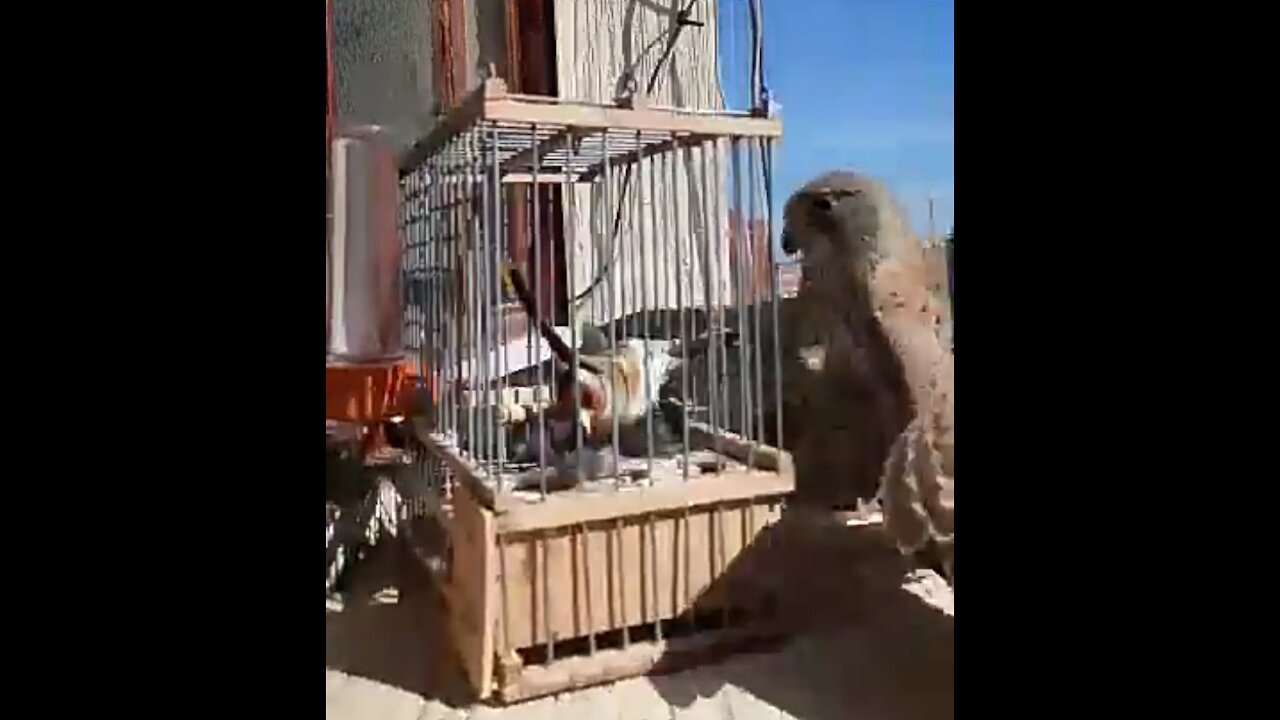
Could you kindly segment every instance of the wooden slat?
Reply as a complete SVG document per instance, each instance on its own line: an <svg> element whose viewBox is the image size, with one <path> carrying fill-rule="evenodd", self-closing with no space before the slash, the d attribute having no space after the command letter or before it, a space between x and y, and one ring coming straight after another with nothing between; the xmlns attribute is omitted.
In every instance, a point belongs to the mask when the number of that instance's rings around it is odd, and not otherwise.
<svg viewBox="0 0 1280 720"><path fill-rule="evenodd" d="M762 497L781 497L794 492L794 476L757 470L728 470L722 473L691 478L689 482L669 482L647 487L603 493L553 493L541 502L530 502L505 493L494 499L498 532L503 534L597 522L611 518L669 512L680 509Z"/></svg>
<svg viewBox="0 0 1280 720"><path fill-rule="evenodd" d="M551 584L549 588L539 587L540 596L551 603L546 609L548 614L552 642L586 634L579 629L581 625L576 612L578 605L574 591L575 577L580 571L575 561L570 536L564 532L558 532L543 537L544 555L547 563L545 580ZM543 643L547 640L544 629L542 636Z"/></svg>
<svg viewBox="0 0 1280 720"><path fill-rule="evenodd" d="M698 113L655 107L630 109L550 98L532 98L509 95L504 80L492 78L483 83L436 125L430 133L401 156L399 167L402 173L408 172L446 144L449 139L481 121L492 121L570 127L580 130L650 131L712 137L758 137L781 138L783 125L779 119L738 115Z"/></svg>
<svg viewBox="0 0 1280 720"><path fill-rule="evenodd" d="M549 637L557 642L678 617L696 606L703 611L725 605L723 576L733 566L735 576L750 574L735 564L779 515L779 506L765 498L725 509L715 505L661 516L618 518L598 522L584 531L582 527L543 529L498 536L504 605L497 614L500 625L498 654L523 648L544 647ZM741 603L749 603L758 583L749 582L741 586Z"/></svg>
<svg viewBox="0 0 1280 720"><path fill-rule="evenodd" d="M738 434L713 428L708 424L700 422L689 422L689 426L691 442L702 448L715 448L720 452L744 464L752 464L756 468L792 475L794 471L794 465L790 453L768 445L750 442Z"/></svg>
<svg viewBox="0 0 1280 720"><path fill-rule="evenodd" d="M482 116L488 120L567 126L587 130L620 130L669 132L720 137L781 137L782 125L779 119L725 115L698 114L653 108L631 109L565 102L559 103L535 103L506 98L485 100Z"/></svg>

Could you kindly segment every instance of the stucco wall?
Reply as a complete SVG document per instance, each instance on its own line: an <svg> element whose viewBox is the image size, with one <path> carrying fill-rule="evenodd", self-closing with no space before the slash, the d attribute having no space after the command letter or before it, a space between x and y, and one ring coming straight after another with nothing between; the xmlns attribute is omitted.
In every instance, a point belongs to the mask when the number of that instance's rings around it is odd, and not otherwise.
<svg viewBox="0 0 1280 720"><path fill-rule="evenodd" d="M379 124L387 127L397 148L407 147L431 127L434 106L432 60L432 42L430 0L336 0L333 7L333 35L339 124Z"/></svg>

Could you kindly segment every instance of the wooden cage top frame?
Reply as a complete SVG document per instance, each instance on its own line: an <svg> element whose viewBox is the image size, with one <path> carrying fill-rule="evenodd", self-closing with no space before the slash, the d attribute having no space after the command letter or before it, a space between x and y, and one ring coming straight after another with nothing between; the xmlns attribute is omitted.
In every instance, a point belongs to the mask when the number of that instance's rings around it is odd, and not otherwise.
<svg viewBox="0 0 1280 720"><path fill-rule="evenodd" d="M402 174L410 173L431 157L445 151L452 139L479 126L498 131L498 162L505 182L533 182L533 160L537 156L540 166L538 182L591 182L600 175L605 164L605 134L609 135L608 162L617 167L670 149L677 144L694 144L719 138L782 138L781 119L740 112L687 110L634 103L628 107L543 96L509 93L505 81L495 77L485 81L427 135L401 155L398 168ZM571 154L564 151L568 137L575 136L581 143Z"/></svg>

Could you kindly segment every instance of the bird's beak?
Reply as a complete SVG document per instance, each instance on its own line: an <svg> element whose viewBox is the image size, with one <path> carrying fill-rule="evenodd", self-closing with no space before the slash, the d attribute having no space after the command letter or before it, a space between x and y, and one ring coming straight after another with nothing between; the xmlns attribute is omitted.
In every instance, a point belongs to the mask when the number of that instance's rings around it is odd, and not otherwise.
<svg viewBox="0 0 1280 720"><path fill-rule="evenodd" d="M794 255L798 248L796 246L794 237L788 230L784 229L781 236L781 248L786 255Z"/></svg>

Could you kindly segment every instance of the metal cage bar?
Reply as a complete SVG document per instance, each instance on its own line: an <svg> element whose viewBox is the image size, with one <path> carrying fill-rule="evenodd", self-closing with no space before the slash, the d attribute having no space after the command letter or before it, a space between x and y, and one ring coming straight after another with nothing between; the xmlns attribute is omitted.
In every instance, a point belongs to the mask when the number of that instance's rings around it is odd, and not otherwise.
<svg viewBox="0 0 1280 720"><path fill-rule="evenodd" d="M401 159L407 297L405 337L413 347L421 378L437 400L430 422L442 478L470 478L487 503L508 496L543 502L554 492L589 481L617 490L631 485L652 486L673 478L686 481L708 472L765 470L759 461L766 435L766 383L772 374L773 404L778 398L777 275L773 248L760 249L758 223L772 232L770 183L756 178L782 129L775 119L734 114L687 113L659 108L627 109L505 94L501 81L489 81ZM559 188L565 233L564 267L545 257L540 188ZM514 262L510 236L532 237L532 257L516 269L529 277L534 318L504 291L503 269ZM545 306L544 266L547 261L562 277L569 301L564 316ZM537 323L544 322L569 345L570 357L556 360ZM513 184L528 186L529 213L507 213ZM757 279L761 263L769 265L767 289ZM564 385L554 379L571 365ZM518 219L532 228L508 227ZM584 358L596 364L581 371Z"/></svg>

